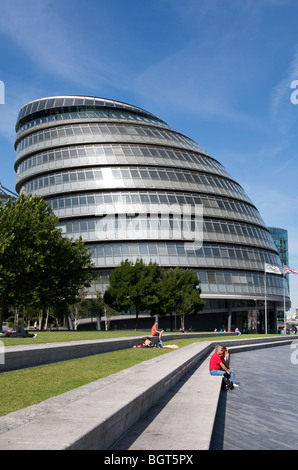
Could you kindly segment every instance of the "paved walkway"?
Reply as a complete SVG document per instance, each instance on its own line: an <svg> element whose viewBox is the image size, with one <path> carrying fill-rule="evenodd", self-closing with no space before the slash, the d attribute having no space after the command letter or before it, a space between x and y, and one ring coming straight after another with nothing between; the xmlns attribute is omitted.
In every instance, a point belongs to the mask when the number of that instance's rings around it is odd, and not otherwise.
<svg viewBox="0 0 298 470"><path fill-rule="evenodd" d="M199 367L189 369L181 380L174 385L169 392L159 399L119 441L113 445L112 450L141 450L158 451L165 450L174 453L178 450L208 450L212 433L217 406L221 390L222 378L210 376L208 372L209 355Z"/></svg>
<svg viewBox="0 0 298 470"><path fill-rule="evenodd" d="M236 371L236 380L242 385L233 391L221 394L211 445L211 450L298 450L298 364L291 363L291 358L298 362L298 340L296 349L289 345L234 354L231 353L231 365Z"/></svg>

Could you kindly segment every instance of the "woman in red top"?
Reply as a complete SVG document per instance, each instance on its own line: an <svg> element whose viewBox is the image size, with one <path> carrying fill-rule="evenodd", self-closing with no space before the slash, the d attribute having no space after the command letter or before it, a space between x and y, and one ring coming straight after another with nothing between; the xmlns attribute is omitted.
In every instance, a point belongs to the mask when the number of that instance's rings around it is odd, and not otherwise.
<svg viewBox="0 0 298 470"><path fill-rule="evenodd" d="M235 381L235 373L233 369L228 369L225 364L225 361L223 355L223 347L219 345L217 345L213 354L210 359L209 366L209 370L211 375L223 375L227 372L230 376L230 379L235 387L239 387L238 386Z"/></svg>

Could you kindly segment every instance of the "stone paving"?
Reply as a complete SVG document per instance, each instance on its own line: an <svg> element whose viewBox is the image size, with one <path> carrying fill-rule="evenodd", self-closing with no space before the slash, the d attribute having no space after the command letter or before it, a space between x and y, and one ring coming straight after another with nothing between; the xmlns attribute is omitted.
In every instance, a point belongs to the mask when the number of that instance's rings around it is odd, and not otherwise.
<svg viewBox="0 0 298 470"><path fill-rule="evenodd" d="M230 366L234 368L236 373L236 381L240 382L240 387L229 392L222 392L219 403L210 450L298 450L298 421L297 417L298 407L298 345L293 336L294 344L272 348L232 354Z"/></svg>

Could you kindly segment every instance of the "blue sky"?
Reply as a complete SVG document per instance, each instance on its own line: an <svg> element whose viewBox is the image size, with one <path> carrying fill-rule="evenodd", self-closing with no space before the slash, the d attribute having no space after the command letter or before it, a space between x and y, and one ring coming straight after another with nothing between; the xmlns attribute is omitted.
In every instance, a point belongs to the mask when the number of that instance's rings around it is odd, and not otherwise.
<svg viewBox="0 0 298 470"><path fill-rule="evenodd" d="M291 82L298 79L298 0L124 0L0 0L0 79L5 84L5 103L0 105L0 182L13 191L15 186L14 158L15 121L19 110L28 101L48 96L64 94L90 95L120 100L143 108L158 116L175 129L193 139L210 154L222 163L234 178L240 183L259 210L266 224L287 229L289 235L290 267L298 270L298 199L297 190L298 158L298 104L291 103ZM298 275L291 275L291 296L293 310L298 304Z"/></svg>

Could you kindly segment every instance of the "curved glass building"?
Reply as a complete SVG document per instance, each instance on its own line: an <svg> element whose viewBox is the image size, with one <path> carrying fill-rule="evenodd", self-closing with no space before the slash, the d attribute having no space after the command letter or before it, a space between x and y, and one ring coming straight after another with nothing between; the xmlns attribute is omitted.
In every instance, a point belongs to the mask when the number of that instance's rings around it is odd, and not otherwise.
<svg viewBox="0 0 298 470"><path fill-rule="evenodd" d="M206 301L205 309L200 314L187 319L192 327L197 329L244 328L251 331L264 331L265 304L267 305L269 331L274 331L278 312L283 306L284 294L289 301L283 277L275 274L264 274L265 263L283 268L274 242L258 211L243 189L219 162L188 137L169 127L165 122L148 112L135 106L107 99L77 96L57 96L32 101L21 109L17 118L15 147L16 151L17 192L38 194L44 197L58 217L65 236L76 238L81 236L93 252L93 260L101 276L100 285L93 288L105 290L111 270L127 258L133 262L141 257L145 262L154 261L166 268L178 266L195 270L201 282L202 296Z"/></svg>

